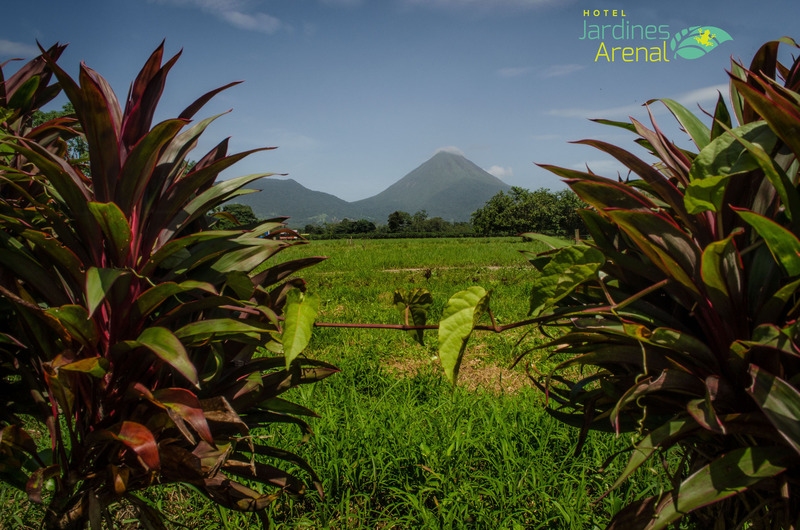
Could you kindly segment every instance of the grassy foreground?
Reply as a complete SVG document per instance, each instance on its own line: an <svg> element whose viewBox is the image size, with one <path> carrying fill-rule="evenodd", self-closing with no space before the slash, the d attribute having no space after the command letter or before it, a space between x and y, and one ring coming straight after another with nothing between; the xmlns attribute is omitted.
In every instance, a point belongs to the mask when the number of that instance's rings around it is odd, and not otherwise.
<svg viewBox="0 0 800 530"><path fill-rule="evenodd" d="M262 434L306 458L321 478L326 496L322 499L312 493L303 499L282 498L269 510L270 525L277 528L598 528L634 497L657 492L662 485L659 470L649 467L641 470L634 481L598 501L627 462L623 455L603 470L605 459L626 447L627 440L594 433L578 459L573 456L578 433L544 414L541 394L529 385L522 369L507 369L520 350L541 342L534 337L517 344L523 331L501 335L478 334L469 345L459 387L454 389L444 380L435 358L435 333L428 332L425 349L401 331L318 328L307 354L338 365L343 372L313 386L295 389L290 399L316 411L321 417L309 419L315 433L309 443L297 446L298 435L292 429ZM525 318L531 273L519 250L536 250L535 243L522 243L518 238L476 239L316 241L286 251L283 259L322 254L331 258L304 273L310 289L322 295L321 322L401 323L401 316L391 305L395 288L425 287L434 294L431 320L435 323L449 295L477 283L493 291L492 307L500 323ZM157 489L147 497L171 519L168 528L236 528L259 527L257 517L216 508L187 487ZM0 528L37 528L41 512L16 491L0 489ZM545 353L534 353L530 359L546 369ZM117 519L124 528L127 508L121 507Z"/></svg>

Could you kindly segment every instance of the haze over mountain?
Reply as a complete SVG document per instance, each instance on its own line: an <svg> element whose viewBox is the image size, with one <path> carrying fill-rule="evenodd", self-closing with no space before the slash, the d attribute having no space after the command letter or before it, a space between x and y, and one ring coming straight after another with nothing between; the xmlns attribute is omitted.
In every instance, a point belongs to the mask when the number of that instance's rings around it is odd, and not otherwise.
<svg viewBox="0 0 800 530"><path fill-rule="evenodd" d="M429 217L440 217L449 221L468 221L472 213L498 192L510 190L510 186L482 169L461 155L446 151L440 151L427 161L378 194L358 201L348 202L330 194L311 190L290 179L283 180L267 178L253 184L260 192L238 197L232 201L249 205L258 217L290 216L289 226L300 227L310 223L336 222L344 218L355 220L364 218L380 224L385 223L389 214L398 210L413 213L425 209Z"/></svg>

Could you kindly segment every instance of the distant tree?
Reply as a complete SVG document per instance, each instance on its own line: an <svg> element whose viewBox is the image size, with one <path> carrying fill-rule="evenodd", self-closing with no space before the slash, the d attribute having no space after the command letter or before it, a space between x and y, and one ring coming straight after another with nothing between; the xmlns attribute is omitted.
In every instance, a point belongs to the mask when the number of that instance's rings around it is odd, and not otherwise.
<svg viewBox="0 0 800 530"><path fill-rule="evenodd" d="M493 197L481 208L472 214L472 225L476 232L484 234L512 234L526 232L536 232L565 235L571 234L577 228L582 227L582 222L576 210L584 204L570 189L555 192L542 188L532 191L519 187L512 187L507 194L501 191Z"/></svg>
<svg viewBox="0 0 800 530"><path fill-rule="evenodd" d="M259 222L259 220L252 210L251 206L235 203L223 205L219 211L225 212L231 215L238 221L239 225L246 225ZM238 225L223 217L219 221L216 228L224 230L236 227Z"/></svg>
<svg viewBox="0 0 800 530"><path fill-rule="evenodd" d="M411 222L412 227L410 228L414 231L423 231L424 223L428 218L427 211L423 209L418 211L412 215Z"/></svg>
<svg viewBox="0 0 800 530"><path fill-rule="evenodd" d="M454 231L453 224L446 221L441 217L437 217L426 219L422 225L423 229L420 231L427 232L449 232Z"/></svg>
<svg viewBox="0 0 800 530"><path fill-rule="evenodd" d="M320 234L324 233L324 228L316 224L307 224L303 229L303 233L310 234Z"/></svg>
<svg viewBox="0 0 800 530"><path fill-rule="evenodd" d="M31 126L36 127L50 120L65 117L75 117L75 110L72 103L68 102L62 106L61 110L44 111L38 110L33 114ZM88 145L85 139L81 136L77 136L67 141L68 151L69 158L79 161L88 157Z"/></svg>
<svg viewBox="0 0 800 530"><path fill-rule="evenodd" d="M389 231L394 233L406 231L411 225L413 221L412 217L409 213L402 211L395 211L388 216L387 224Z"/></svg>
<svg viewBox="0 0 800 530"><path fill-rule="evenodd" d="M353 233L370 233L376 231L376 225L372 222L366 219L360 219L353 224Z"/></svg>

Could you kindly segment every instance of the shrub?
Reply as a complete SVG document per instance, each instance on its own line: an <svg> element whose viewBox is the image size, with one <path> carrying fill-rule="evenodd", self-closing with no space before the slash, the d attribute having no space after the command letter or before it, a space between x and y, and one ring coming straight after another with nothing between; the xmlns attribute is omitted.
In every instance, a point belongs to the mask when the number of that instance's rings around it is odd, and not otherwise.
<svg viewBox="0 0 800 530"><path fill-rule="evenodd" d="M779 42L797 47L794 41L786 38L764 44L748 68L734 61L729 73L732 114L720 95L710 127L674 101L662 100L695 144L697 152L680 148L667 139L654 121L652 130L634 119L629 123L602 121L638 134L636 141L659 161L653 166L614 144L591 140L578 142L598 148L631 169L626 181L550 166L590 206L581 212L592 242L557 248L532 258L539 279L531 299L531 312L541 325L560 326L565 331L550 343L561 362L551 375L539 379L539 384L549 395L551 414L586 431L592 429L631 433L635 441L628 466L616 482L618 486L648 459L664 455L675 488L635 502L615 515L610 528L663 528L688 514L694 522L716 528L751 527L758 528L796 527L800 521L800 273L800 195L797 188L800 139L800 59L787 67L777 61Z"/></svg>
<svg viewBox="0 0 800 530"><path fill-rule="evenodd" d="M267 437L254 430L279 422L294 424L307 436L310 428L298 416L314 414L279 397L287 389L324 378L336 370L330 365L296 357L308 339L315 297L303 294L304 283L290 275L323 258L306 258L267 268L263 262L292 245L259 236L281 227L281 219L260 223L254 229L210 230L206 212L243 192L240 188L264 174L240 177L214 184L220 172L254 151L228 155L226 139L190 167L185 158L214 117L190 124L191 117L214 95L232 84L205 94L174 119L151 125L166 77L179 55L162 64L163 44L154 51L131 86L123 109L104 78L82 64L77 83L55 63L63 48L56 45L0 84L0 157L0 387L4 401L0 439L0 472L4 480L26 491L32 501L46 503L45 526L55 528L97 527L113 502L130 502L148 527L161 527L157 511L135 493L157 484L187 483L221 505L234 510L262 511L280 492L303 493L305 481L272 464L277 460L306 471L318 486L314 473L302 459L285 450L265 444ZM61 87L75 109L75 118L62 117L30 129L30 116ZM69 159L64 139L80 132L85 138L89 162L87 169ZM59 84L47 84L53 74Z"/></svg>

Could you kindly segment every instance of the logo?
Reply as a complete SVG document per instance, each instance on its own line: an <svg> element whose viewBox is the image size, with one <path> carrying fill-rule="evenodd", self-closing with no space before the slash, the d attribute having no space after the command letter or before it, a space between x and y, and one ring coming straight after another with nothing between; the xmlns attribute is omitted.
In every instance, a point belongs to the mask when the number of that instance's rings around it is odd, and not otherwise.
<svg viewBox="0 0 800 530"><path fill-rule="evenodd" d="M694 26L683 30L675 34L670 41L670 50L674 53L674 57L679 57L685 59L695 59L703 56L714 50L722 43L728 41L733 40L729 34L720 28L709 26Z"/></svg>
<svg viewBox="0 0 800 530"><path fill-rule="evenodd" d="M628 20L625 11L621 9L587 10L583 9L583 32L579 40L599 40L600 43L594 58L595 62L668 62L674 59L696 59L713 51L722 43L733 39L728 33L720 28L711 26L694 26L672 33L668 25L637 24ZM613 23L605 23L609 17Z"/></svg>

